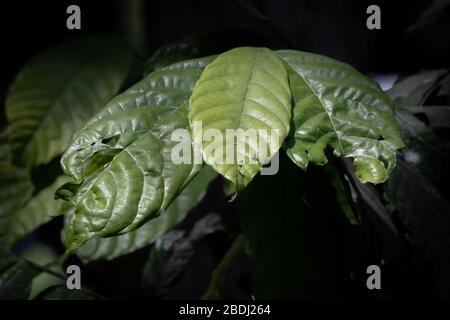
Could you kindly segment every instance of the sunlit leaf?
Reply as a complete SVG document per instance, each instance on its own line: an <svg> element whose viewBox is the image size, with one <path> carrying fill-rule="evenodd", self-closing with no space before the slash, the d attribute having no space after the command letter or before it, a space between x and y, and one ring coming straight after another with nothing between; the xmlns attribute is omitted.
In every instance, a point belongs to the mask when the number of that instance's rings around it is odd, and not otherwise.
<svg viewBox="0 0 450 320"><path fill-rule="evenodd" d="M260 170L262 166L277 152L289 130L291 114L290 94L287 71L282 62L273 52L265 48L242 47L234 49L222 54L208 65L198 81L190 99L190 108L189 119L194 140L203 147L202 152L204 161L229 180L233 182L238 190L243 189ZM222 136L221 141L217 138L212 141L205 141L208 130L216 132ZM227 137L227 133L231 130L237 134L236 139Z"/></svg>

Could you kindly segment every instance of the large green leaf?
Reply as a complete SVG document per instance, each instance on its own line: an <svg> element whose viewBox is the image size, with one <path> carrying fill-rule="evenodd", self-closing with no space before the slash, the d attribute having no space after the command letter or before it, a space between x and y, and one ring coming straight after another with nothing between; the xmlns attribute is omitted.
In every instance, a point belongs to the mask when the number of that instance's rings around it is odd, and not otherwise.
<svg viewBox="0 0 450 320"><path fill-rule="evenodd" d="M49 221L52 217L59 214L63 201L54 199L54 193L61 185L68 181L68 177L62 176L57 178L53 184L42 190L35 196L28 201L24 206L9 211L10 214L3 217L0 221L0 246L10 247L23 238L39 226ZM21 187L9 185L8 190L12 192L12 188L19 188L15 192L21 192ZM21 196L26 198L26 193Z"/></svg>
<svg viewBox="0 0 450 320"><path fill-rule="evenodd" d="M252 259L252 293L255 299L306 298L342 298L348 296L349 291L351 265L348 254L352 252L350 246L351 226L341 209L336 199L335 191L323 167L314 167L305 172L292 163L285 154L280 154L280 171L274 176L258 176L241 195L241 219L243 231Z"/></svg>
<svg viewBox="0 0 450 320"><path fill-rule="evenodd" d="M10 88L6 102L6 113L10 124L9 133L13 151L18 161L28 165L35 165L47 163L54 157L64 152L71 140L73 135L84 123L91 116L116 94L127 75L133 58L132 53L125 43L112 36L90 36L69 40L44 52L33 59L25 65Z"/></svg>
<svg viewBox="0 0 450 320"><path fill-rule="evenodd" d="M325 149L330 146L337 156L353 157L357 176L363 182L381 183L387 179L395 164L395 150L403 146L400 136L399 128L394 118L394 110L392 102L379 88L377 84L364 76L348 65L329 58L314 54L288 50L278 51L279 56L285 61L289 68L290 74L290 85L295 105L293 111L293 133L286 145L288 154L293 161L302 168L306 168L309 162L323 165L327 163Z"/></svg>
<svg viewBox="0 0 450 320"><path fill-rule="evenodd" d="M110 260L122 255L130 253L145 246L153 243L164 234L175 226L185 217L188 212L198 204L205 195L208 185L218 175L210 167L205 166L202 170L186 187L176 198L165 212L158 217L145 223L142 227L134 231L118 236L107 238L93 237L77 251L77 255L85 262L102 259Z"/></svg>
<svg viewBox="0 0 450 320"><path fill-rule="evenodd" d="M170 204L183 188L201 169L201 164L177 164L172 161L172 151L179 143L171 136L176 129L189 129L187 117L187 102L195 84L205 66L213 58L203 58L174 64L151 74L111 101L76 134L71 145L61 159L63 169L78 182L82 183L72 201L75 206L74 214L69 220L65 239L68 250L72 251L94 236L107 237L130 232L166 210ZM190 149L190 135L186 137Z"/></svg>
<svg viewBox="0 0 450 320"><path fill-rule="evenodd" d="M208 65L198 81L190 99L190 108L189 118L193 137L197 144L202 146L202 153L204 161L225 177L234 183L238 190L244 188L267 161L276 153L289 131L291 113L290 94L287 71L282 62L270 49L262 48L240 47L222 54ZM255 134L256 139L251 139L245 134L239 134L236 139L227 138L226 134L227 130L234 130L235 134L240 130ZM214 130L224 138L220 139L215 138L212 142L205 141L208 129ZM269 141L270 137L264 135L262 129L269 135L278 134L273 141ZM198 123L202 130L196 130Z"/></svg>

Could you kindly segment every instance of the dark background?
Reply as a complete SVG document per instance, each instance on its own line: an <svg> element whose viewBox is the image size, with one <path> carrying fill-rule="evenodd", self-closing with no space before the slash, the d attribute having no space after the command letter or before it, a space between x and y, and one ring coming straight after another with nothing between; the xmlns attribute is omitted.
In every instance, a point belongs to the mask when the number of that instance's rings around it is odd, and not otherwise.
<svg viewBox="0 0 450 320"><path fill-rule="evenodd" d="M408 27L414 24L432 1L428 0L371 1L337 0L255 0L249 2L258 10L282 29L284 33L295 45L297 49L324 54L348 62L365 73L400 73L413 72L426 68L448 67L449 45L448 38L440 36L444 29L448 30L449 16L448 12L442 12L443 18L423 32L413 33L407 31ZM6 90L17 72L27 60L47 48L77 34L105 32L118 32L130 37L124 24L124 10L134 1L106 0L88 0L54 1L0 1L0 20L3 66L0 75L0 97L3 102ZM256 31L271 39L275 48L284 48L290 46L289 42L281 40L270 29L267 23L263 23L249 13L237 0L187 0L183 1L163 0L150 0L145 2L142 12L146 19L146 44L140 53L143 58L147 58L160 46L192 35L237 28ZM82 30L67 30L66 25L66 8L71 4L78 4L81 9ZM381 9L381 30L367 30L366 25L366 8L371 4L377 4ZM1 112L0 123L3 127L5 121L4 112Z"/></svg>

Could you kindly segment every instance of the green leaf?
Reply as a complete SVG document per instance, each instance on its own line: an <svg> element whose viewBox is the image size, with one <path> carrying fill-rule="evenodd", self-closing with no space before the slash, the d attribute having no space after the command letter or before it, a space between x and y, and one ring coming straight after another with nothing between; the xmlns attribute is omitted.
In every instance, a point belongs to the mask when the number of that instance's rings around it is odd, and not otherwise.
<svg viewBox="0 0 450 320"><path fill-rule="evenodd" d="M131 50L120 39L110 36L89 36L69 40L42 53L27 63L20 72L11 86L7 97L5 106L7 117L10 123L9 132L9 137L12 144L12 149L19 163L30 165L36 165L48 163L51 159L60 154L67 148L74 134L84 123L91 116L117 93L126 77L133 58Z"/></svg>
<svg viewBox="0 0 450 320"><path fill-rule="evenodd" d="M27 299L30 293L33 274L33 271L25 261L2 249L0 249L0 300L23 300Z"/></svg>
<svg viewBox="0 0 450 320"><path fill-rule="evenodd" d="M187 140L191 156L190 137L188 133L189 124L187 120L187 102L195 84L205 66L213 58L204 58L177 63L151 74L111 101L76 134L71 145L62 158L61 162L65 173L82 183L73 199L75 211L69 222L70 226L66 228L66 248L72 252L93 236L108 237L133 231L168 208L171 203L192 178L199 172L202 166L197 164L177 164L172 161L172 152L179 143L172 136L176 129L184 129L188 136L182 138Z"/></svg>
<svg viewBox="0 0 450 320"><path fill-rule="evenodd" d="M31 291L28 299L32 300L40 293L49 287L59 284L65 284L63 271L61 267L54 262L57 261L58 257L54 251L50 247L39 242L33 241L29 247L28 245L22 253L21 251L21 257L32 264L35 270L40 272L33 277ZM54 272L61 274L62 279L42 270L36 270L36 266L39 266L39 268L52 270Z"/></svg>
<svg viewBox="0 0 450 320"><path fill-rule="evenodd" d="M380 183L386 181L395 165L395 153L397 148L401 148L403 144L400 137L399 128L394 118L394 110L392 102L379 88L377 84L364 76L348 65L329 58L314 54L288 50L278 51L279 56L285 61L289 68L290 74L290 85L295 105L293 109L293 124L292 133L287 142L286 146L289 157L302 168L306 169L309 162L324 165L328 162L325 152L326 147L331 147L336 156L353 157L357 176L363 182Z"/></svg>
<svg viewBox="0 0 450 320"><path fill-rule="evenodd" d="M134 231L118 236L107 238L94 237L77 250L77 255L85 262L102 259L110 260L122 255L130 253L136 250L153 243L164 234L178 224L187 214L192 209L203 199L209 184L218 175L210 167L205 166L202 170L186 187L177 197L172 203L167 210L158 217L145 223L142 227Z"/></svg>
<svg viewBox="0 0 450 320"><path fill-rule="evenodd" d="M313 167L306 172L297 167L284 154L280 154L280 171L274 176L258 176L241 195L240 210L243 233L252 257L251 273L252 277L252 293L255 299L280 299L343 298L349 295L350 274L351 270L349 255L356 252L350 246L351 226L341 209L336 199L335 191L323 167Z"/></svg>
<svg viewBox="0 0 450 320"><path fill-rule="evenodd" d="M42 190L25 204L16 208L15 210L8 210L9 214L4 216L0 222L0 246L10 247L26 236L32 231L41 225L49 221L52 217L61 213L60 211L63 201L54 199L54 194L57 188L67 181L68 177L62 176L57 178L53 184ZM29 188L26 182L22 182L22 186L17 187L15 186L9 185L8 190L19 193L17 197L21 194L21 188ZM12 188L19 188L16 190L12 190ZM26 193L22 196L26 198ZM29 190L24 191L29 193Z"/></svg>
<svg viewBox="0 0 450 320"><path fill-rule="evenodd" d="M208 65L198 81L190 99L190 109L189 118L192 134L197 145L202 146L202 153L204 161L229 180L240 190L247 185L266 162L277 152L288 132L291 114L290 95L287 72L281 60L269 49L261 48L242 47L234 49L222 54ZM203 133L210 129L222 135L221 141L216 138L211 142L205 141ZM237 138L227 138L226 131L232 129L237 134ZM255 134L255 139L250 139L246 132ZM197 124L199 123L202 130L197 130ZM274 137L273 141L269 141L270 136ZM245 134L238 134L240 129ZM267 135L262 134L264 129ZM213 151L209 150L213 146Z"/></svg>

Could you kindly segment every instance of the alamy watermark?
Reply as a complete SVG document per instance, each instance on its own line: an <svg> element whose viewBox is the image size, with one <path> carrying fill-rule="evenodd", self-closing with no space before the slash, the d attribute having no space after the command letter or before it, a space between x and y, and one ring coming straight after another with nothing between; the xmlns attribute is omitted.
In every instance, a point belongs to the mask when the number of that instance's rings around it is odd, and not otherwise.
<svg viewBox="0 0 450 320"><path fill-rule="evenodd" d="M380 290L381 288L381 270L379 266L377 265L371 265L367 267L366 272L369 276L366 281L366 285L369 290L373 290L375 289Z"/></svg>
<svg viewBox="0 0 450 320"><path fill-rule="evenodd" d="M366 19L366 25L369 30L377 30L381 29L381 10L379 6L377 5L371 5L367 7L366 12L366 13L371 15Z"/></svg>
<svg viewBox="0 0 450 320"><path fill-rule="evenodd" d="M66 287L70 290L75 290L73 289L80 290L81 288L81 271L79 266L77 265L69 265L66 270L66 272L68 276L66 280Z"/></svg>

